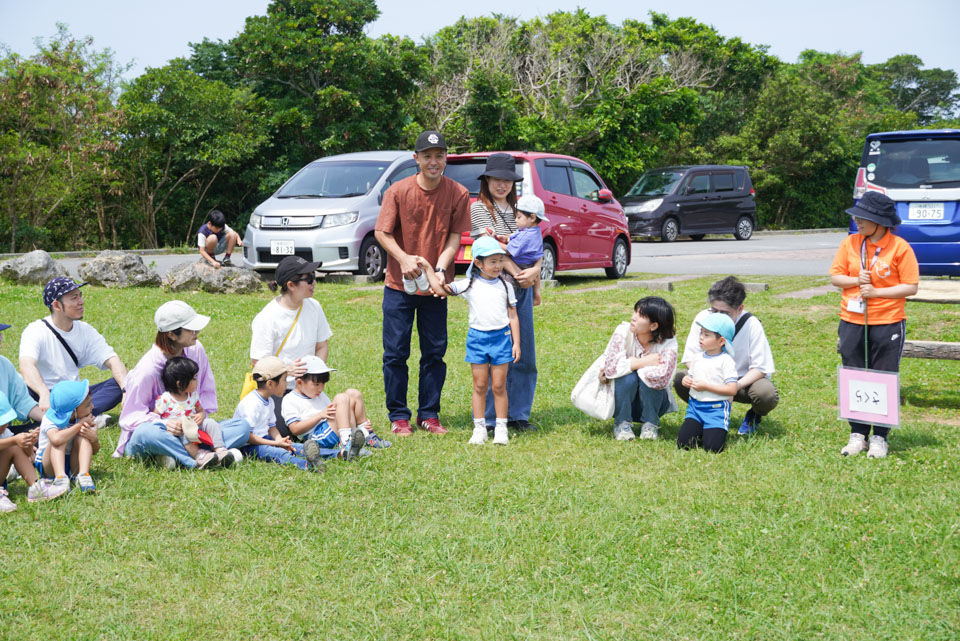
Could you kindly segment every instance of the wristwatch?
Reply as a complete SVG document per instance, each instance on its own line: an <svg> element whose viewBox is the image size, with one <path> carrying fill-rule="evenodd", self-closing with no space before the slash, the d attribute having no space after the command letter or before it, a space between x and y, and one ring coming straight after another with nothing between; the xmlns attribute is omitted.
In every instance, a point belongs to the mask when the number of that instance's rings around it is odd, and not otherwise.
<svg viewBox="0 0 960 641"><path fill-rule="evenodd" d="M445 269L440 267L436 267L435 269L435 273L445 274Z"/></svg>

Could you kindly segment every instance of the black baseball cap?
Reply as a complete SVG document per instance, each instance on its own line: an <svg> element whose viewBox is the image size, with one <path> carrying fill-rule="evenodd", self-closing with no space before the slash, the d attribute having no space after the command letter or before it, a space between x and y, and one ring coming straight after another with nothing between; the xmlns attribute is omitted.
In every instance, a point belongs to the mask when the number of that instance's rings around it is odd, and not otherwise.
<svg viewBox="0 0 960 641"><path fill-rule="evenodd" d="M427 130L420 134L417 139L415 145L415 152L419 153L424 150L432 148L440 148L446 150L447 146L444 136L439 131L431 130Z"/></svg>
<svg viewBox="0 0 960 641"><path fill-rule="evenodd" d="M314 273L322 264L322 262L309 262L299 256L288 256L281 260L276 269L275 274L275 280L278 284L283 285L290 281L296 280L298 275Z"/></svg>

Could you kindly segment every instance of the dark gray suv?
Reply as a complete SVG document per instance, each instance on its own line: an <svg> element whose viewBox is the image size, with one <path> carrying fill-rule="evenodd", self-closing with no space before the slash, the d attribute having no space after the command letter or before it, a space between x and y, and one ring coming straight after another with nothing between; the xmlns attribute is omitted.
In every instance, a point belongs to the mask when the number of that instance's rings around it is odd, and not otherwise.
<svg viewBox="0 0 960 641"><path fill-rule="evenodd" d="M755 195L747 168L743 166L717 165L697 165L660 168L645 172L625 195L619 198L627 218L631 236L635 238L659 238L670 243L683 234L695 240L700 240L707 234L732 234L739 240L749 239L757 225Z"/></svg>

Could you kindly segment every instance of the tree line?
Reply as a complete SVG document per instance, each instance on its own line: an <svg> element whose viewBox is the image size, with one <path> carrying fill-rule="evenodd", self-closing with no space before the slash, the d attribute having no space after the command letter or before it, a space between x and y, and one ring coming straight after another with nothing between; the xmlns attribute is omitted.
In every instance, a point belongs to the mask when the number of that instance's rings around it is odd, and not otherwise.
<svg viewBox="0 0 960 641"><path fill-rule="evenodd" d="M454 151L529 149L573 154L591 163L619 196L644 170L664 165L698 163L744 164L751 168L762 228L798 228L843 225L865 134L881 130L958 126L958 78L953 70L925 69L919 57L904 54L869 66L858 55L804 51L795 63L780 61L764 47L725 37L697 20L651 13L646 21L628 19L618 25L580 9L525 21L500 15L456 21L418 44L403 36L368 37L363 29L379 15L374 0L273 0L265 15L247 18L244 30L228 42L207 39L191 45L192 53L126 82L111 52L95 50L92 40L73 37L63 26L30 57L0 51L0 241L7 250L157 247L189 243L209 209L220 208L240 231L254 207L308 161L331 154L374 149L408 149L422 128L441 128Z"/></svg>

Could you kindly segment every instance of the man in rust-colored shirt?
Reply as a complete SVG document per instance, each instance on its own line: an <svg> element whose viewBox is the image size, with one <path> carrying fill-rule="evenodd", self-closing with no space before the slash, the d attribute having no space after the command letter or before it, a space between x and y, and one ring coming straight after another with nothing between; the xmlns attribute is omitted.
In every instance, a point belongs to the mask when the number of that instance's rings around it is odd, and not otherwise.
<svg viewBox="0 0 960 641"><path fill-rule="evenodd" d="M419 173L393 184L385 193L375 229L376 239L388 254L383 303L383 367L387 409L394 433L403 437L411 434L410 418L412 414L407 405L408 372L407 363L410 353L410 342L415 315L421 352L419 375L419 400L416 425L437 435L447 432L439 421L440 400L446 372L444 357L447 345L447 310L444 292L427 290L410 293L404 289L404 278L414 280L421 272L420 258L433 265L449 284L452 280L454 259L459 248L461 233L470 230L469 193L462 185L442 175L446 165L446 142L438 131L425 131L416 140L414 157L419 167Z"/></svg>

